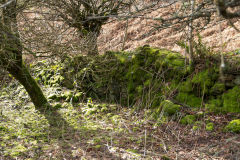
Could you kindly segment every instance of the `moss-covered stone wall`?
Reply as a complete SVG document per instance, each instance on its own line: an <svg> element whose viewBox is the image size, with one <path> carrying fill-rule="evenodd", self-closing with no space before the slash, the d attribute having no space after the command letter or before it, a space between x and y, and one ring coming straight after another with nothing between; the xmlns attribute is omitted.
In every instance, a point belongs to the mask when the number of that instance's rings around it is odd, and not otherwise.
<svg viewBox="0 0 240 160"><path fill-rule="evenodd" d="M70 89L77 90L74 92L83 92L86 98L90 97L95 100L118 103L125 106L143 108L159 108L164 100L172 100L181 105L198 108L206 108L207 111L214 112L231 112L240 113L240 87L233 82L237 81L238 76L234 75L230 86L219 81L219 76L218 61L214 62L214 58L209 58L204 61L197 62L195 69L191 70L185 63L185 59L178 53L163 49L152 48L146 45L132 52L107 52L104 54L93 57L79 56L71 58L67 58L61 63L49 66L40 61L35 67L35 76L38 81L45 84L55 86L64 86Z"/></svg>

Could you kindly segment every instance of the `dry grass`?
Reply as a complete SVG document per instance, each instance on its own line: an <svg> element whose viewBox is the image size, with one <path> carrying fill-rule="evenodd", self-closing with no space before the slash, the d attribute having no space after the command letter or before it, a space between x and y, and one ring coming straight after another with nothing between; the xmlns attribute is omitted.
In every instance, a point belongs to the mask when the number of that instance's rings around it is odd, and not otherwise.
<svg viewBox="0 0 240 160"><path fill-rule="evenodd" d="M104 52L107 50L122 50L122 44L126 35L125 32L127 26L127 38L125 44L124 50L133 50L138 47L143 45L148 44L154 47L165 48L180 52L184 51L176 45L176 41L180 40L185 33L184 32L180 32L171 28L167 29L164 29L160 31L153 32L152 34L145 36L144 35L148 34L153 27L152 26L158 23L155 21L138 18L134 19L129 19L128 24L128 28L127 25L127 21L121 21L113 20L109 23L103 26L102 34L100 36L98 40L99 42L99 51ZM227 21L223 21L220 23L221 27L221 34L219 34L219 25L214 21L206 27L208 28L200 33L203 38L203 42L212 47L217 51L222 48L221 40L220 40L222 36L222 41L224 45L224 51L232 51L238 49L240 46L240 34L232 27L227 24ZM165 16L170 13L171 8L165 9L161 9L154 10L150 12L145 14L144 16L149 17L156 17L160 15ZM240 28L240 22L235 20L234 25L238 28Z"/></svg>

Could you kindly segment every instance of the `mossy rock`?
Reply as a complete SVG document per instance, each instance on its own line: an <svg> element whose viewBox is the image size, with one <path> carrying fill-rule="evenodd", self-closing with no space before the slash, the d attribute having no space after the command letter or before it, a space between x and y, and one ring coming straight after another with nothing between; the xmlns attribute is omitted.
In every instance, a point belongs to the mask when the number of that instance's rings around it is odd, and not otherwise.
<svg viewBox="0 0 240 160"><path fill-rule="evenodd" d="M188 125L189 124L193 124L195 122L196 118L194 115L187 115L181 119L180 122L182 124Z"/></svg>
<svg viewBox="0 0 240 160"><path fill-rule="evenodd" d="M228 92L223 94L222 99L223 97L223 108L222 108L224 112L239 113L240 113L240 87L236 86L233 89L229 90L228 91Z"/></svg>
<svg viewBox="0 0 240 160"><path fill-rule="evenodd" d="M201 92L200 91L200 96L202 96L202 94L208 94L210 93L210 89L212 88L215 83L216 79L217 81L217 75L216 77L213 70L204 70L204 71L197 73L199 74L194 75L194 76L191 81L194 85L200 87L197 89L196 87L196 90L200 90Z"/></svg>
<svg viewBox="0 0 240 160"><path fill-rule="evenodd" d="M237 120L233 120L230 122L229 123L225 128L225 131L237 133L240 133L240 119L235 119Z"/></svg>
<svg viewBox="0 0 240 160"><path fill-rule="evenodd" d="M161 102L160 106L161 110L165 113L164 114L171 116L175 114L180 111L181 106L176 104L175 104L169 100L163 100L165 101Z"/></svg>
<svg viewBox="0 0 240 160"><path fill-rule="evenodd" d="M180 92L188 93L192 92L193 89L192 84L190 80L187 80L187 81L180 84L179 89Z"/></svg>
<svg viewBox="0 0 240 160"><path fill-rule="evenodd" d="M210 94L214 95L218 95L222 94L225 90L225 84L221 83L215 83L214 85L210 90Z"/></svg>
<svg viewBox="0 0 240 160"><path fill-rule="evenodd" d="M209 100L207 104L205 104L205 108L208 110L206 111L218 113L222 112L223 108L222 109L223 103L223 99L222 101L221 97L220 97L216 99L213 99Z"/></svg>
<svg viewBox="0 0 240 160"><path fill-rule="evenodd" d="M177 94L176 100L177 100L182 103L183 103L192 107L200 107L202 103L202 99L198 97L197 98L194 94L181 92Z"/></svg>
<svg viewBox="0 0 240 160"><path fill-rule="evenodd" d="M150 46L146 45L130 53L114 52L107 52L106 54L93 57L89 57L85 56L77 57L67 60L64 67L64 71L61 75L64 77L63 84L66 87L69 82L69 89L73 89L73 81L72 77L76 77L76 81L81 91L85 92L87 97L93 97L108 102L112 102L121 101L123 105L134 104L137 100L141 99L142 102L140 107L145 107L146 102L155 101L153 106L157 107L161 104L155 103L156 98L160 103L165 94L170 94L169 88L163 91L161 87L163 82L158 79L164 77L166 81L171 83L172 79L178 83L186 76L186 70L183 56L177 53L164 49L151 48ZM151 90L159 92L159 96L146 94Z"/></svg>
<svg viewBox="0 0 240 160"><path fill-rule="evenodd" d="M214 125L211 121L210 123L207 123L206 126L206 131L213 131L214 127Z"/></svg>

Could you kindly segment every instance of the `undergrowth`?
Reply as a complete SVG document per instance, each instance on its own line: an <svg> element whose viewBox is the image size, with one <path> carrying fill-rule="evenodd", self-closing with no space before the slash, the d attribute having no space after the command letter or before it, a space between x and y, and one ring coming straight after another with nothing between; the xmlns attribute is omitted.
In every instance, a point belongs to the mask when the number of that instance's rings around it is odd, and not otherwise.
<svg viewBox="0 0 240 160"><path fill-rule="evenodd" d="M28 67L32 72L34 77L43 88L45 94L52 106L52 110L41 114L35 110L25 90L14 80L1 90L0 95L1 106L0 127L0 158L13 159L59 159L82 158L91 159L96 158L100 159L108 157L131 159L164 158L172 157L178 153L174 148L177 141L179 145L182 137L187 143L187 136L199 136L203 133L211 134L225 132L239 133L239 118L240 107L239 103L240 95L237 83L238 76L233 76L232 84L220 83L218 73L218 60L214 57L208 59L204 62L197 60L196 68L193 72L186 66L184 58L177 53L162 49L152 48L144 45L133 52L110 52L94 57L79 56L72 58L68 57L63 62L49 65L48 61L41 61ZM235 120L227 124L222 124L210 115L214 112L231 114Z"/></svg>

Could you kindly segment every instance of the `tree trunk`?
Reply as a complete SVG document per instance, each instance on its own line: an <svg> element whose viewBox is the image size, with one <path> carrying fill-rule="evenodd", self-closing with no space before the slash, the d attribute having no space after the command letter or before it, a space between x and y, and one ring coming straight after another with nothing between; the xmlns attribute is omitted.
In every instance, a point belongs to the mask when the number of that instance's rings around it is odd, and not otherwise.
<svg viewBox="0 0 240 160"><path fill-rule="evenodd" d="M4 69L5 69L11 74L24 86L36 108L37 109L41 111L44 111L48 105L47 99L44 97L43 93L38 85L34 79L33 79L28 70L23 64L22 57L22 45L20 39L19 32L18 34L17 18L16 20L17 14L17 2L15 1L10 2L7 6L3 8L2 14L2 18L0 22L0 46L2 50L1 49L0 56L0 63ZM6 0L4 0L4 3L6 3Z"/></svg>
<svg viewBox="0 0 240 160"><path fill-rule="evenodd" d="M193 19L192 17L194 12L195 0L191 0L191 15L192 13L189 25L189 61L191 69L195 68L194 67L194 63L193 48Z"/></svg>
<svg viewBox="0 0 240 160"><path fill-rule="evenodd" d="M22 64L21 66L16 66L13 68L8 68L8 72L12 74L24 87L28 93L31 99L37 110L43 111L47 109L48 105L48 102L39 86L32 76L30 74L27 68Z"/></svg>
<svg viewBox="0 0 240 160"><path fill-rule="evenodd" d="M98 48L97 39L99 35L99 33L95 32L90 32L88 35L88 37L86 37L88 41L87 44L87 51L88 55L95 56L93 55L98 55Z"/></svg>

